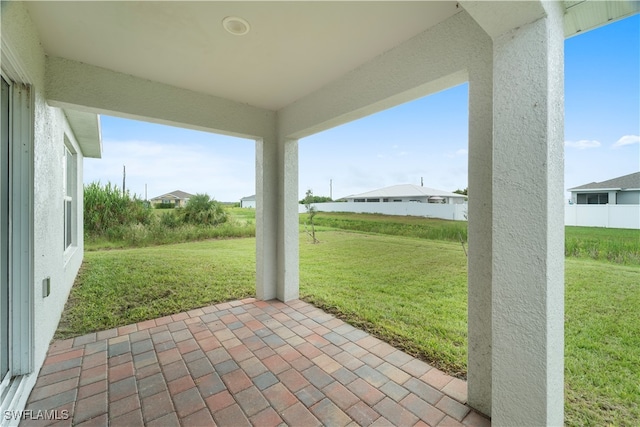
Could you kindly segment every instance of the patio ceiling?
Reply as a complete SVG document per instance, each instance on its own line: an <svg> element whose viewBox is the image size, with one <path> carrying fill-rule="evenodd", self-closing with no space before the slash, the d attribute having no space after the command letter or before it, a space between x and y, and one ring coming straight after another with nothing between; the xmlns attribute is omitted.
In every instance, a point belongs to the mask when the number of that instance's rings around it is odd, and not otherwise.
<svg viewBox="0 0 640 427"><path fill-rule="evenodd" d="M315 91L375 57L463 10L454 1L437 2L29 2L29 12L38 29L45 52L49 56L69 59L146 79L275 111ZM230 34L223 29L222 20L228 16L237 16L249 22L251 29L244 37Z"/></svg>

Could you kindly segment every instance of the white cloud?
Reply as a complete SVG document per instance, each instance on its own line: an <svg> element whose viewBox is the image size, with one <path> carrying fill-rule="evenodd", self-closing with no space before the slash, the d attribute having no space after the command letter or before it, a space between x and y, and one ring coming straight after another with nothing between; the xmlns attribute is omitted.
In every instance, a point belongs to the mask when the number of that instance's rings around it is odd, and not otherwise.
<svg viewBox="0 0 640 427"><path fill-rule="evenodd" d="M128 190L140 196L144 196L145 184L147 184L149 198L175 190L182 190L193 194L200 193L207 193L218 200L227 201L236 201L241 197L253 194L255 185L254 180L253 156L245 158L239 158L219 153L220 149L213 144L179 143L161 143L150 141L122 141L106 140L104 144L103 159L85 159L84 177L85 184L92 181L111 182L121 186L122 181L123 165L126 165L126 181Z"/></svg>
<svg viewBox="0 0 640 427"><path fill-rule="evenodd" d="M448 152L444 153L444 156L448 158L462 157L468 155L468 150L463 148L461 149L459 149L454 152Z"/></svg>
<svg viewBox="0 0 640 427"><path fill-rule="evenodd" d="M565 146L573 148L582 149L596 148L601 146L600 142L596 140L580 140L578 141L565 141Z"/></svg>
<svg viewBox="0 0 640 427"><path fill-rule="evenodd" d="M636 135L626 135L622 137L612 145L612 148L618 148L623 146L635 144L639 144L640 142L640 136Z"/></svg>

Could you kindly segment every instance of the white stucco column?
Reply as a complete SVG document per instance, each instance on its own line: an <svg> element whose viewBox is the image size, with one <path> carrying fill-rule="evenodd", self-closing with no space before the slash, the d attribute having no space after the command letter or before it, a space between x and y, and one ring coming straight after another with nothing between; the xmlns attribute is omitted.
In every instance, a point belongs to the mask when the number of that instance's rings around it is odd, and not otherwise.
<svg viewBox="0 0 640 427"><path fill-rule="evenodd" d="M276 298L284 301L299 298L299 249L298 216L298 141L294 139L277 138L273 137L256 140L256 294L258 299L268 300Z"/></svg>
<svg viewBox="0 0 640 427"><path fill-rule="evenodd" d="M298 194L298 139L282 139L278 140L278 162L279 180L278 184L280 196L278 203L279 214L277 288L277 298L282 301L287 301L299 298L299 233Z"/></svg>
<svg viewBox="0 0 640 427"><path fill-rule="evenodd" d="M564 40L561 4L543 2L545 17L505 32L493 38L493 161L492 228L493 232L492 315L492 426L563 425L564 285L563 156L563 50Z"/></svg>
<svg viewBox="0 0 640 427"><path fill-rule="evenodd" d="M274 137L256 140L256 295L258 299L267 300L276 298L277 294L277 240L278 218L278 146Z"/></svg>
<svg viewBox="0 0 640 427"><path fill-rule="evenodd" d="M492 143L493 117L492 112L493 78L490 58L485 67L478 66L469 73L469 144L468 167L469 172L468 231L468 371L467 379L468 393L468 404L486 415L491 415L492 337L491 325L492 271L492 194L493 160ZM489 48L487 56L492 56Z"/></svg>

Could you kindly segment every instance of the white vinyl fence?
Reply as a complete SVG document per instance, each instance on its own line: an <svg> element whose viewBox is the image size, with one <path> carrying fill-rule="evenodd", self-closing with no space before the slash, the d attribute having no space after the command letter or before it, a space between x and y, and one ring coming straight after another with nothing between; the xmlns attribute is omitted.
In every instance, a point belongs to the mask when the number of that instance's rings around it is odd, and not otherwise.
<svg viewBox="0 0 640 427"><path fill-rule="evenodd" d="M412 202L406 203L377 202L355 203L343 203L318 203L314 204L318 212L337 212L374 213L405 216L407 215L463 221L467 220L468 204L441 204L419 203ZM565 225L572 226L584 226L614 228L640 229L640 205L575 205L565 205ZM301 204L298 209L300 213L306 212L305 206Z"/></svg>
<svg viewBox="0 0 640 427"><path fill-rule="evenodd" d="M357 203L341 202L339 203L317 203L312 205L320 212L342 212L365 213L374 213L390 215L411 216L416 216L465 221L467 216L468 204L440 204L409 202L371 202ZM307 212L305 207L302 203L299 207L299 213Z"/></svg>
<svg viewBox="0 0 640 427"><path fill-rule="evenodd" d="M584 226L614 228L640 229L640 205L583 205L574 204L565 206L565 225L574 226Z"/></svg>

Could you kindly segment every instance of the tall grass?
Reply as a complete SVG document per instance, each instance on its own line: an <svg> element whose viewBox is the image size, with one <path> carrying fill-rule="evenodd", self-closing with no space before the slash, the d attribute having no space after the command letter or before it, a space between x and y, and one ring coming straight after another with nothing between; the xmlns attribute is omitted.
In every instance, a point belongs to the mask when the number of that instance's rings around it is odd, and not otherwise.
<svg viewBox="0 0 640 427"><path fill-rule="evenodd" d="M337 213L319 212L314 219L316 225L334 228L370 233L414 237L434 240L455 241L467 241L467 222L408 216L393 216L376 214ZM640 265L640 230L587 227L565 227L565 256L573 258L584 258L626 265ZM301 223L305 220L301 215Z"/></svg>
<svg viewBox="0 0 640 427"><path fill-rule="evenodd" d="M96 235L107 233L110 229L120 226L126 226L138 224L149 224L154 220L150 210L141 199L140 201L136 196L131 197L128 192L123 192L117 187L109 183L103 186L98 182L93 182L85 186L84 191L84 227L85 233Z"/></svg>
<svg viewBox="0 0 640 427"><path fill-rule="evenodd" d="M157 221L149 225L144 226L140 224L114 227L104 234L98 235L86 235L85 240L85 249L91 251L105 249L114 249L135 248L180 243L210 239L255 237L255 225L231 220L215 227L203 225L182 224L174 228L169 228Z"/></svg>
<svg viewBox="0 0 640 427"><path fill-rule="evenodd" d="M109 183L103 186L98 183L91 183L85 187L85 248L89 250L137 247L178 243L216 238L249 237L255 236L255 222L240 220L229 216L222 205L204 193L193 197L185 208L178 208L163 212L156 212L148 205L135 197L131 197L128 193L122 194L117 187Z"/></svg>
<svg viewBox="0 0 640 427"><path fill-rule="evenodd" d="M605 260L619 264L632 265L640 265L640 230L620 229L613 229L589 227L566 227L565 246L565 255L569 257L582 258L589 258L599 260Z"/></svg>
<svg viewBox="0 0 640 427"><path fill-rule="evenodd" d="M461 238L466 243L467 237L467 222L405 216L394 216L375 214L331 213L319 212L314 219L316 225L362 232L422 238L427 239L459 242Z"/></svg>

